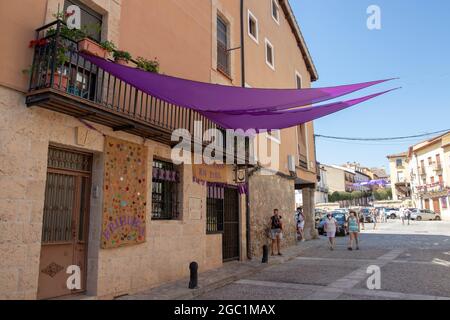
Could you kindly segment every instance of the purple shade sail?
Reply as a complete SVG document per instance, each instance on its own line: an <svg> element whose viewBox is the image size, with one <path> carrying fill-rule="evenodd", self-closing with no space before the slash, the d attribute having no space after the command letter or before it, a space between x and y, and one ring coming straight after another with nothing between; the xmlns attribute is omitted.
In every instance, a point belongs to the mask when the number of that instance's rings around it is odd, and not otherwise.
<svg viewBox="0 0 450 320"><path fill-rule="evenodd" d="M363 83L324 88L290 89L257 89L228 86L199 82L163 75L148 72L134 68L117 64L104 59L81 53L84 58L114 76L152 96L173 104L198 111L225 113L242 112L249 113L254 112L284 110L313 104L336 98L392 79L367 82Z"/></svg>
<svg viewBox="0 0 450 320"><path fill-rule="evenodd" d="M284 129L311 121L331 114L345 109L392 91L393 90L389 90L356 99L319 106L309 107L299 109L274 112L263 112L237 115L202 111L200 113L226 129L241 129L245 131L253 129L257 132L265 130Z"/></svg>

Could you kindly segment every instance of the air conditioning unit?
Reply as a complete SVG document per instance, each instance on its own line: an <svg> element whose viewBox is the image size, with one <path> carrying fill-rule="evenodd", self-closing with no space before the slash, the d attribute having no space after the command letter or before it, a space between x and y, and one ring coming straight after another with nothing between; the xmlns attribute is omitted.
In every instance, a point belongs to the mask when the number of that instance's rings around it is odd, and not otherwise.
<svg viewBox="0 0 450 320"><path fill-rule="evenodd" d="M297 172L296 171L296 164L295 157L292 155L288 155L288 170L293 173Z"/></svg>

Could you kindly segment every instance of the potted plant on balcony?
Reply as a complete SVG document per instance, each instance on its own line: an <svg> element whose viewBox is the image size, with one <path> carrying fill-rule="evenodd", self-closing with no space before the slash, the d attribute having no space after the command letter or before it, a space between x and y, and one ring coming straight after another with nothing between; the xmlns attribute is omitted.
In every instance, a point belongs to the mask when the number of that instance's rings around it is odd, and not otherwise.
<svg viewBox="0 0 450 320"><path fill-rule="evenodd" d="M155 60L149 60L142 57L138 57L136 60L136 62L137 68L145 71L155 73L159 73L159 63L156 57L155 56Z"/></svg>
<svg viewBox="0 0 450 320"><path fill-rule="evenodd" d="M127 66L129 61L132 59L131 55L130 53L126 51L116 50L115 52L114 50L113 56L116 63Z"/></svg>
<svg viewBox="0 0 450 320"><path fill-rule="evenodd" d="M78 50L81 52L87 53L91 55L97 56L105 59L109 58L109 55L114 52L116 48L115 44L111 41L106 41L99 43L96 42L86 36L81 40L78 43Z"/></svg>
<svg viewBox="0 0 450 320"><path fill-rule="evenodd" d="M46 55L36 64L31 65L28 69L23 70L24 73L31 74L34 68L38 68L40 70L44 70L40 74L46 86L50 86L51 78L51 68L53 61L55 70L53 76L53 87L66 91L68 83L69 78L65 71L65 65L68 60L66 53L66 48L63 46L57 46L54 58L51 54ZM51 41L45 38L37 40L31 40L29 44L29 48L43 47L51 45Z"/></svg>

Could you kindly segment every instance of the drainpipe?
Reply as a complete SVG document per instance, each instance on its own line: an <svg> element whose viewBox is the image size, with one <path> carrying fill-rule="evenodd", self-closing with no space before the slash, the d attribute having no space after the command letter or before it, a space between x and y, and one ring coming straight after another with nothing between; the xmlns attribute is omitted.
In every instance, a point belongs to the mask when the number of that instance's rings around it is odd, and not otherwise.
<svg viewBox="0 0 450 320"><path fill-rule="evenodd" d="M241 86L244 87L246 82L245 75L245 56L244 25L245 21L244 6L244 0L240 0L240 39L241 45L240 43L241 55ZM250 195L250 188L247 186L246 203L246 245L247 257L250 261L252 259L251 250L250 223L250 203L249 199ZM249 179L250 175L249 174L248 165L246 165L246 181L249 187Z"/></svg>

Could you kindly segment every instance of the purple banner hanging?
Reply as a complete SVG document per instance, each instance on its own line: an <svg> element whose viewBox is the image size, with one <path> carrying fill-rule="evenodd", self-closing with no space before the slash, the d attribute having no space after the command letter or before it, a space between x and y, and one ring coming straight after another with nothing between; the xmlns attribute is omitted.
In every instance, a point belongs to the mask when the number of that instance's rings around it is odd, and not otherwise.
<svg viewBox="0 0 450 320"><path fill-rule="evenodd" d="M104 59L81 53L84 58L116 77L152 96L173 104L198 111L226 113L241 112L250 113L256 111L269 111L284 110L318 103L340 97L393 79L380 80L354 84L331 87L319 88L291 89L267 89L245 88L221 85L200 82L178 78L170 76L147 72L142 70L114 63Z"/></svg>

